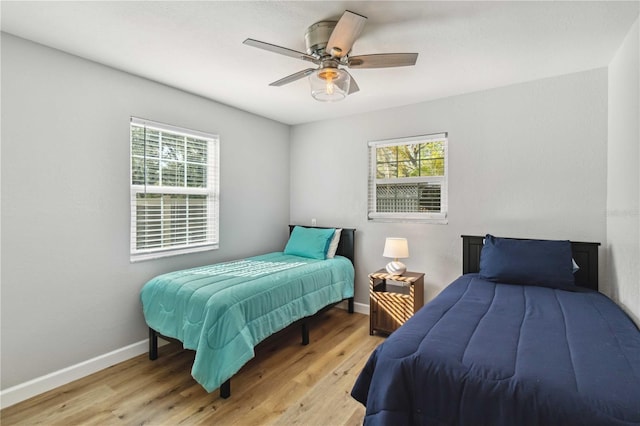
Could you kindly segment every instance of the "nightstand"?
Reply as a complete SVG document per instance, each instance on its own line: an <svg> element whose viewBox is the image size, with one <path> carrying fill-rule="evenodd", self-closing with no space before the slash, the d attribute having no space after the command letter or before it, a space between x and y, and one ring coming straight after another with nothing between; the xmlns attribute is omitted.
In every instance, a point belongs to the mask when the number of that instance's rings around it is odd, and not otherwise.
<svg viewBox="0 0 640 426"><path fill-rule="evenodd" d="M376 331L390 334L398 328L424 305L424 273L406 272L401 275L391 275L383 268L369 275L370 287L370 335Z"/></svg>

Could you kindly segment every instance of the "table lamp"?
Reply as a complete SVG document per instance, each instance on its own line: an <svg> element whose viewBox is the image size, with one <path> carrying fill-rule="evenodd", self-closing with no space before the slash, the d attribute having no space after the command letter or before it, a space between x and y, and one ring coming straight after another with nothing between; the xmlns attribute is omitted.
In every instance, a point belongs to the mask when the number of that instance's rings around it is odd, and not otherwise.
<svg viewBox="0 0 640 426"><path fill-rule="evenodd" d="M406 270L406 266L401 262L397 260L400 258L409 258L408 243L407 238L393 238L389 237L386 238L383 256L395 259L386 265L386 269L389 274L396 275L402 275Z"/></svg>

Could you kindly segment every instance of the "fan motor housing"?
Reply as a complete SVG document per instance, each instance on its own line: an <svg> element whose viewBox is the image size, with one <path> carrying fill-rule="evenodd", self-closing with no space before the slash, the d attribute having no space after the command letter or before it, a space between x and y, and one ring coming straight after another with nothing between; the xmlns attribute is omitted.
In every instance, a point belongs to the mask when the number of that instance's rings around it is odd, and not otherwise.
<svg viewBox="0 0 640 426"><path fill-rule="evenodd" d="M305 33L305 42L307 50L307 54L322 57L330 52L324 52L330 37L338 21L320 21L308 27Z"/></svg>

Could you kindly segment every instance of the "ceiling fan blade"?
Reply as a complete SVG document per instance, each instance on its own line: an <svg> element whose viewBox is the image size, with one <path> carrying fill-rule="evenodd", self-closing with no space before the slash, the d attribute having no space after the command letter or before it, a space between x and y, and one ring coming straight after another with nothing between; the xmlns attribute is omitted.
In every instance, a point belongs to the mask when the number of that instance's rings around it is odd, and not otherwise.
<svg viewBox="0 0 640 426"><path fill-rule="evenodd" d="M360 89L352 75L345 70L344 70L350 77L350 83L348 95L350 95L359 91Z"/></svg>
<svg viewBox="0 0 640 426"><path fill-rule="evenodd" d="M326 46L326 52L337 58L347 55L351 49L355 41L362 31L367 19L366 17L347 10L344 13L333 30Z"/></svg>
<svg viewBox="0 0 640 426"><path fill-rule="evenodd" d="M348 66L351 68L383 68L390 67L413 66L417 62L418 53L389 53L387 54L375 54L355 56L348 58Z"/></svg>
<svg viewBox="0 0 640 426"><path fill-rule="evenodd" d="M315 69L310 68L295 73L276 81L269 84L271 86L282 86L286 84L290 83L305 77L309 75L315 71Z"/></svg>
<svg viewBox="0 0 640 426"><path fill-rule="evenodd" d="M308 61L316 64L320 64L319 60L313 56L307 54L283 47L272 44L249 38L248 38L242 43L244 44L265 50L276 53L291 57Z"/></svg>

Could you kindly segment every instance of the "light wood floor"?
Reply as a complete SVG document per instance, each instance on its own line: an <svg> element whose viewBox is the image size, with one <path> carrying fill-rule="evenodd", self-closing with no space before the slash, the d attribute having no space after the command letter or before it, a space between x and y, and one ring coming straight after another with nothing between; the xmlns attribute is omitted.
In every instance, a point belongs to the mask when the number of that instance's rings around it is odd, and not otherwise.
<svg viewBox="0 0 640 426"><path fill-rule="evenodd" d="M350 397L350 389L373 349L383 341L381 337L368 335L368 316L333 308L310 321L310 345L301 346L300 327L291 327L266 340L256 348L256 357L243 367L231 382L231 397L225 400L220 398L218 391L209 394L189 375L195 353L183 349L175 343L160 347L157 361L149 361L147 355L142 355L0 411L0 422L3 426L44 424L49 425L168 425L191 424L241 425L361 425L365 408Z"/></svg>

